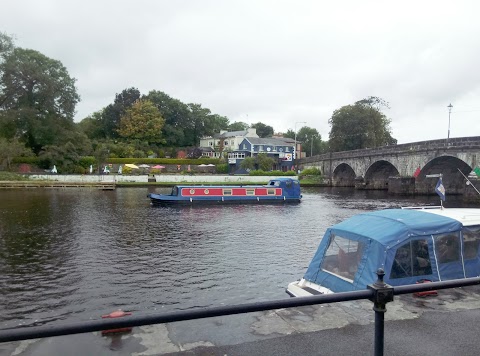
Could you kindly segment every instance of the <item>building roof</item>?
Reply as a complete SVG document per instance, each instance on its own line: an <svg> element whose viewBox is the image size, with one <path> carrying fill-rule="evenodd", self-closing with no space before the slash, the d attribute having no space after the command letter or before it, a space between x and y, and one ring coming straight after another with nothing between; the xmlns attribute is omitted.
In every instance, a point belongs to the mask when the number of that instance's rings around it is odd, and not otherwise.
<svg viewBox="0 0 480 356"><path fill-rule="evenodd" d="M269 137L265 138L247 137L246 138L251 144L256 145L261 145L282 146L287 146L294 145L294 140L287 138L275 138Z"/></svg>

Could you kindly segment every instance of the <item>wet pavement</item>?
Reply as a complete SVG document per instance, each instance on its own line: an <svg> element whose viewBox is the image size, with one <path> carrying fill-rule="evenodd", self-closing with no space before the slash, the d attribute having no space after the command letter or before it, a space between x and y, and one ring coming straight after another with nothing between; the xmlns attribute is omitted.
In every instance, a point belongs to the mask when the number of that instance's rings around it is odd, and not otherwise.
<svg viewBox="0 0 480 356"><path fill-rule="evenodd" d="M153 355L345 355L374 354L374 314L371 301L354 301L327 305L309 306L237 315L139 327L134 328L133 333L121 335L103 336L99 333L91 333L0 344L0 355ZM479 355L478 333L480 321L480 285L450 290L440 290L438 295L421 298L410 295L396 296L394 302L388 304L385 316L385 355Z"/></svg>

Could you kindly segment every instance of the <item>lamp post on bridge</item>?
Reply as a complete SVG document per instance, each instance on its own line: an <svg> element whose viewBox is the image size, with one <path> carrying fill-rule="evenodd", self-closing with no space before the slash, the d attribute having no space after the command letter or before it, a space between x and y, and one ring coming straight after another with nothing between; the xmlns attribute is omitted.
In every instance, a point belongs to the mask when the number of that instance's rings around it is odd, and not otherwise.
<svg viewBox="0 0 480 356"><path fill-rule="evenodd" d="M296 166L297 158L297 130L296 128L297 124L301 123L306 124L306 122L295 122L295 127L294 125L295 133L295 139L294 156L294 162L295 170L298 171L297 164Z"/></svg>
<svg viewBox="0 0 480 356"><path fill-rule="evenodd" d="M310 157L314 156L313 155L313 140L317 138L317 137L316 135L312 135L311 140L311 152Z"/></svg>
<svg viewBox="0 0 480 356"><path fill-rule="evenodd" d="M450 134L450 123L451 111L453 107L451 103L447 106L449 110L448 130L447 140L447 144L449 142Z"/></svg>

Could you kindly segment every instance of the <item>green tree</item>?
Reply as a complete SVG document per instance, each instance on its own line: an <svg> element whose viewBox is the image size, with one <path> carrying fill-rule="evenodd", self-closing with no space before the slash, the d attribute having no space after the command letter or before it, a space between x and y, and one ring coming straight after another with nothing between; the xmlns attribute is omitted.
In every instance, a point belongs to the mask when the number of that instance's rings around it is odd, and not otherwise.
<svg viewBox="0 0 480 356"><path fill-rule="evenodd" d="M388 104L382 99L375 97L368 97L368 98L358 101L353 105L344 106L334 112L329 121L331 128L329 135L330 147L332 151L342 151L377 147L387 145L396 144L397 141L391 135L389 126L391 121L379 110L386 106L388 109Z"/></svg>
<svg viewBox="0 0 480 356"><path fill-rule="evenodd" d="M161 134L165 121L156 106L150 100L139 100L126 110L125 115L121 118L119 132L120 136L130 139L137 139L146 141L150 143L160 143L164 142Z"/></svg>
<svg viewBox="0 0 480 356"><path fill-rule="evenodd" d="M275 162L273 158L267 156L267 154L263 153L259 153L256 158L256 162L259 168L260 169L264 171L268 171L272 170L273 165Z"/></svg>
<svg viewBox="0 0 480 356"><path fill-rule="evenodd" d="M109 105L103 109L101 117L101 121L99 123L102 129L105 138L118 138L119 136L118 130L120 126L120 121L121 117L125 115L126 110L130 108L140 97L140 91L136 88L132 87L130 88L124 89L121 93L117 93L115 97L114 103Z"/></svg>
<svg viewBox="0 0 480 356"><path fill-rule="evenodd" d="M11 162L13 158L23 156L33 156L33 152L26 148L24 144L15 139L8 140L0 136L0 165L6 164L7 169L11 169Z"/></svg>
<svg viewBox="0 0 480 356"><path fill-rule="evenodd" d="M268 137L272 137L274 133L274 131L273 127L266 125L260 122L251 125L251 127L256 129L256 132L259 137L263 138Z"/></svg>
<svg viewBox="0 0 480 356"><path fill-rule="evenodd" d="M242 131L247 130L249 126L247 123L241 122L235 122L231 124L227 127L228 131Z"/></svg>
<svg viewBox="0 0 480 356"><path fill-rule="evenodd" d="M297 136L297 141L302 143L302 151L306 153L308 157L309 156L321 153L320 152L321 136L315 128L312 128L305 126L298 131Z"/></svg>
<svg viewBox="0 0 480 356"><path fill-rule="evenodd" d="M102 111L98 111L85 118L76 124L79 130L85 134L89 139L102 139L106 137L106 135L102 123L103 119L102 115L103 113L103 109Z"/></svg>
<svg viewBox="0 0 480 356"><path fill-rule="evenodd" d="M56 143L58 138L66 131L74 129L73 118L76 104L81 100L75 88L75 79L71 77L61 62L47 57L39 52L30 49L14 48L4 58L0 65L0 125L3 135L7 134L20 139L37 154L44 146Z"/></svg>
<svg viewBox="0 0 480 356"><path fill-rule="evenodd" d="M0 33L0 63L12 52L15 46L14 45L13 38L5 33Z"/></svg>
<svg viewBox="0 0 480 356"><path fill-rule="evenodd" d="M163 135L166 139L165 144L168 146L181 147L194 145L194 142L191 142L191 136L188 131L192 129L191 115L191 111L187 104L184 103L177 99L172 98L163 92L152 90L144 98L154 103L161 115L165 120L165 123L163 127Z"/></svg>
<svg viewBox="0 0 480 356"><path fill-rule="evenodd" d="M252 157L245 157L247 158L243 159L240 165L241 168L247 170L251 170L255 169L256 160Z"/></svg>

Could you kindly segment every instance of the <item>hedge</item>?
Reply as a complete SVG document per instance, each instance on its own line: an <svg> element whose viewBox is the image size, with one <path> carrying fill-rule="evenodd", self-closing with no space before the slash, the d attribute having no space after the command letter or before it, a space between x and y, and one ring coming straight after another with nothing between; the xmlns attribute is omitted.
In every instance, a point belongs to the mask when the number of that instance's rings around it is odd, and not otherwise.
<svg viewBox="0 0 480 356"><path fill-rule="evenodd" d="M188 165L211 164L215 164L215 165L220 163L219 159L204 158L194 159L178 159L156 158L107 158L105 163L114 164L155 164L178 165Z"/></svg>

